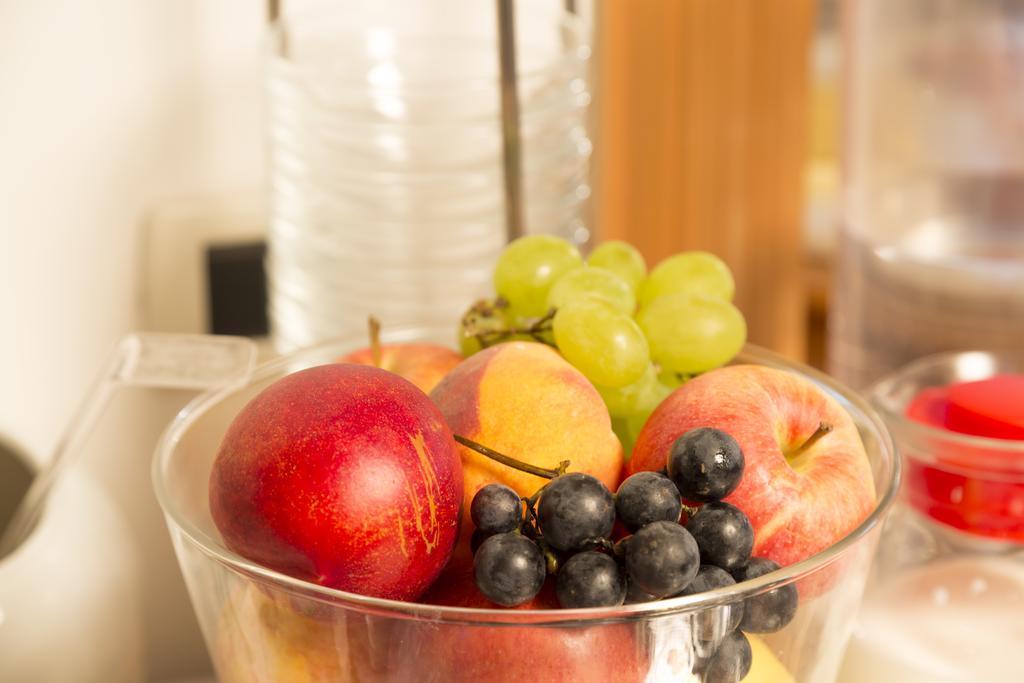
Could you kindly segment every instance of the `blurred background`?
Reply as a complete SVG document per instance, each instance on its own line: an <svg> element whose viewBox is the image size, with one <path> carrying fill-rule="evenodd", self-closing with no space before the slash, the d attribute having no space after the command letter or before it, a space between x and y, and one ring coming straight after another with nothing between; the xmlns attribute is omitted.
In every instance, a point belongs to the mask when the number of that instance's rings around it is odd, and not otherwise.
<svg viewBox="0 0 1024 683"><path fill-rule="evenodd" d="M211 329L206 252L212 245L253 243L265 238L267 157L265 89L266 6L250 1L145 3L105 0L87 8L43 0L29 4L0 3L0 98L4 103L2 183L3 268L0 305L6 322L0 355L7 391L0 398L0 431L36 454L46 452L115 339L130 329L201 331ZM784 244L793 269L815 274L831 248L836 225L830 204L835 195L837 53L832 2L785 10L777 40L789 45L786 65L764 65L791 94L762 83L760 94L742 90L761 75L737 73L748 60L705 53L708 47L733 52L734 46L706 32L698 45L684 30L701 22L711 5L684 3L696 14L658 22L658 2L646 1L632 13L611 2L606 51L595 60L595 90L608 89L606 103L591 110L599 137L593 217L597 234L630 239L654 262L681 247L708 247L727 258L745 298L760 288L749 283L758 266L801 284L787 286L790 313L776 322L751 321L752 339L795 356L822 360L820 342L807 337L807 318L820 319L823 285L775 265L760 264L752 240ZM764 122L774 141L745 139L723 154L719 139L734 122L708 123L715 113L734 109L734 117L757 118L747 100L758 97L760 112L785 103L792 133ZM722 231L723 220L735 223L754 190L780 204L757 230ZM736 180L745 154L760 163L786 164L788 179L746 168ZM646 35L657 25L665 40L629 41L629 35ZM759 17L747 11L745 30L753 37ZM749 318L756 315L745 299L740 303ZM691 98L710 84L718 90ZM726 3L742 13L745 3Z"/></svg>
<svg viewBox="0 0 1024 683"><path fill-rule="evenodd" d="M316 58L326 31L352 32L374 3L348 2L353 13L335 24L318 22L312 0L285 1L283 8L253 0L0 0L0 445L38 465L50 452L115 341L129 331L216 332L256 336L267 355L362 325L369 306L391 323L420 314L450 317L480 285L505 235L492 4L440 2L408 25L430 26L452 37L483 33L470 59L369 40L344 61L356 72L365 58L371 79L346 81L336 92L295 87L293 66ZM586 249L604 238L637 244L650 264L682 249L707 249L723 257L735 275L750 341L829 370L858 387L925 351L978 345L1020 348L1023 319L1018 177L1006 164L1021 164L1020 97L997 103L989 94L1020 91L1021 11L1010 2L976 9L977 44L1004 45L985 31L1001 30L1010 57L948 47L941 39L957 3L849 2L842 12L836 0L555 0L517 4L526 230L561 233ZM137 614L138 628L125 630L146 680L174 681L210 673L205 654L149 484L149 462L155 438L190 395L134 389L114 401L80 465L125 542L108 552L136 568L123 579L146 587L131 598L111 592L109 613ZM916 233L929 260L890 251L878 263L844 224L925 225L931 232ZM428 74L451 73L443 98L407 79L399 88L372 61L386 52ZM997 272L996 285L914 270L943 252L977 259L955 272ZM1000 225L976 255L977 232L927 221L953 213L969 225L980 216ZM979 337L949 335L950 320L909 322L915 310L951 310ZM294 20L288 31L268 32L268 13L285 11ZM990 84L978 84L970 64L994 59ZM957 167L956 183L928 184L929 174ZM889 244L902 227L869 230L871 241ZM1004 292L992 310L969 291ZM400 285L402 274L424 278L414 297ZM327 169L317 150L334 149L344 163ZM295 187L315 187L317 201L295 196ZM896 33L908 26L929 25L928 35ZM881 285L896 271L920 278ZM326 101L330 121L308 119ZM878 188L901 187L901 205ZM323 232L333 220L350 232ZM867 315L880 300L894 308Z"/></svg>

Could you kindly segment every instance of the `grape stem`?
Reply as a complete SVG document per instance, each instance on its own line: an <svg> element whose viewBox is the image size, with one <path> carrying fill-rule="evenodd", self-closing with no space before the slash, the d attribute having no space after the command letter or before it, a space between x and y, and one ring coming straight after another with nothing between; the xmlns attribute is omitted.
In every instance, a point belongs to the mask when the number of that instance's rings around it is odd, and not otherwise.
<svg viewBox="0 0 1024 683"><path fill-rule="evenodd" d="M583 543L583 547L595 550L599 549L613 555L615 554L615 543L608 539L603 537L587 538Z"/></svg>
<svg viewBox="0 0 1024 683"><path fill-rule="evenodd" d="M527 515L520 525L519 529L519 533L529 538L535 542L541 550L545 560L548 574L553 575L557 574L560 565L559 560L557 555L543 537L539 530L539 522L535 508L528 498L523 497L521 500L527 503Z"/></svg>
<svg viewBox="0 0 1024 683"><path fill-rule="evenodd" d="M475 338L483 349L518 335L528 335L536 342L553 345L543 334L551 331L556 309L552 308L544 315L525 327L507 327L499 329L478 329L476 322L477 316L485 318L493 317L499 311L508 307L508 303L503 299L499 298L493 302L482 300L473 305L463 317L462 322L463 331L466 336Z"/></svg>
<svg viewBox="0 0 1024 683"><path fill-rule="evenodd" d="M693 517L699 511L699 507L695 507L684 504L681 504L682 510L686 515L688 519Z"/></svg>
<svg viewBox="0 0 1024 683"><path fill-rule="evenodd" d="M552 575L557 575L560 565L559 559L550 546L544 539L543 537L538 537L535 541L540 548L545 559L548 574Z"/></svg>
<svg viewBox="0 0 1024 683"><path fill-rule="evenodd" d="M562 461L556 469L544 468L529 464L498 452L461 435L455 434L454 438L457 442L493 460L509 467L547 479L552 479L565 473L570 463L568 460Z"/></svg>
<svg viewBox="0 0 1024 683"><path fill-rule="evenodd" d="M382 350L380 337L381 323L376 317L372 315L368 317L368 326L370 346L372 362L375 367L380 367L382 360Z"/></svg>
<svg viewBox="0 0 1024 683"><path fill-rule="evenodd" d="M825 422L821 422L815 432L789 455L792 457L801 454L827 434L832 431L833 427L831 424Z"/></svg>

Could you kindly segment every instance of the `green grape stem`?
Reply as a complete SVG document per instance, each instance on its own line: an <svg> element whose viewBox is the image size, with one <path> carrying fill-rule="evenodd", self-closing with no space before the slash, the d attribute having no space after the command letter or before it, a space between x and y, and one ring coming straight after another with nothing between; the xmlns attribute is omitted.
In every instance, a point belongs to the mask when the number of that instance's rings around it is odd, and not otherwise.
<svg viewBox="0 0 1024 683"><path fill-rule="evenodd" d="M528 335L536 342L553 345L544 335L552 331L552 322L557 309L552 308L544 315L525 327L492 327L482 326L477 322L481 319L495 320L508 305L506 301L500 297L494 301L482 300L473 305L462 318L462 325L465 336L476 338L482 349L502 342L518 335Z"/></svg>
<svg viewBox="0 0 1024 683"><path fill-rule="evenodd" d="M687 516L687 518L691 518L699 511L699 507L690 506L682 503L682 510Z"/></svg>
<svg viewBox="0 0 1024 683"><path fill-rule="evenodd" d="M527 498L522 498L535 518L536 518L535 506L544 489L548 485L549 481ZM567 460L561 462L558 469L559 475L564 474L571 462Z"/></svg>
<svg viewBox="0 0 1024 683"><path fill-rule="evenodd" d="M505 455L476 442L466 437L455 434L454 439L460 444L506 466L547 479L552 479L565 473L570 463L568 460L562 461L557 469L542 468Z"/></svg>

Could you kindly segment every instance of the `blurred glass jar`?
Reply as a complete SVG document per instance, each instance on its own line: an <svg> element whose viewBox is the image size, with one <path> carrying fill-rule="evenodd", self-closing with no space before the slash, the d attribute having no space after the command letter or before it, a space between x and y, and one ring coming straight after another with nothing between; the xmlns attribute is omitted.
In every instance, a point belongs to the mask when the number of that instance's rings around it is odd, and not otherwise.
<svg viewBox="0 0 1024 683"><path fill-rule="evenodd" d="M976 352L938 354L911 364L875 385L870 397L887 423L904 460L904 481L899 501L884 530L869 586L844 664L841 683L965 683L1024 680L1024 659L1018 653L1024 639L1024 472L1024 441L981 437L949 431L907 417L908 405L921 406L920 398L955 383L987 379L1000 374L1024 372L1024 357Z"/></svg>
<svg viewBox="0 0 1024 683"><path fill-rule="evenodd" d="M844 208L839 260L830 327L830 370L853 387L861 387L914 359L934 352L969 348L1012 349L1024 346L1024 0L847 0L843 13L848 63Z"/></svg>
<svg viewBox="0 0 1024 683"><path fill-rule="evenodd" d="M453 324L471 300L489 294L492 266L506 239L497 25L494 4L444 0L421 4L392 0L332 2L323 0L288 10L272 30L272 52L268 65L270 160L270 219L267 264L270 318L275 346L285 351L363 329L370 314L390 324L408 322ZM590 191L588 177L591 146L585 126L590 97L586 80L590 56L588 25L555 2L525 0L516 3L516 36L523 204L525 231L557 234L582 244L590 237L585 221Z"/></svg>

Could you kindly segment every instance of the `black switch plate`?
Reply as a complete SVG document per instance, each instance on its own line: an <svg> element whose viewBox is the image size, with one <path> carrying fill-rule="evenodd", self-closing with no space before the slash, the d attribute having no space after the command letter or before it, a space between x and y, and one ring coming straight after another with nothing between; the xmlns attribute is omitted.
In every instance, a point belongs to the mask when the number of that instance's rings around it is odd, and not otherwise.
<svg viewBox="0 0 1024 683"><path fill-rule="evenodd" d="M266 252L266 242L261 241L226 245L209 245L206 251L208 310L208 330L214 334L249 336L266 336L269 330L267 311L267 293L264 263Z"/></svg>

